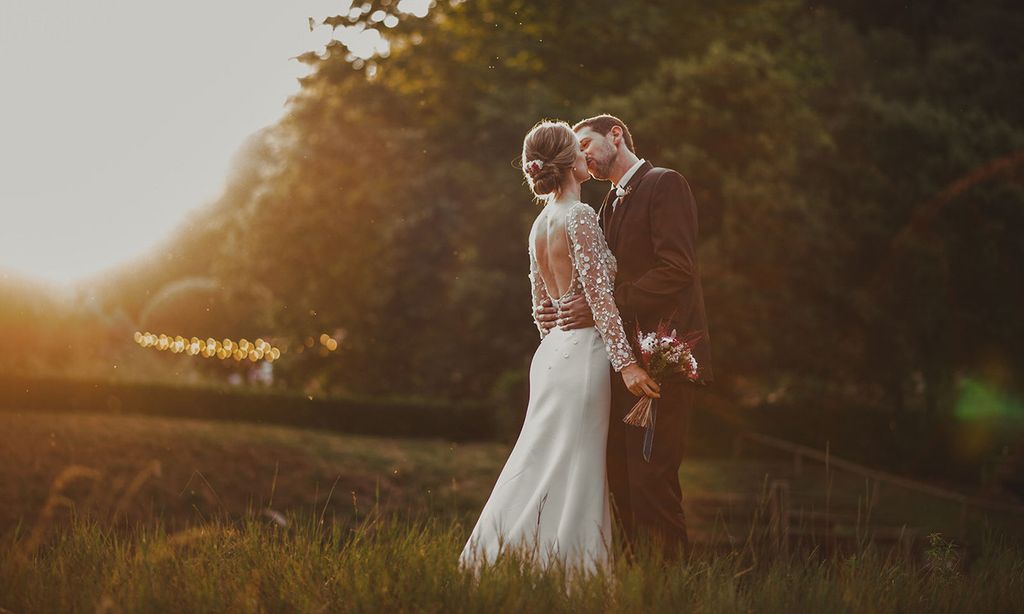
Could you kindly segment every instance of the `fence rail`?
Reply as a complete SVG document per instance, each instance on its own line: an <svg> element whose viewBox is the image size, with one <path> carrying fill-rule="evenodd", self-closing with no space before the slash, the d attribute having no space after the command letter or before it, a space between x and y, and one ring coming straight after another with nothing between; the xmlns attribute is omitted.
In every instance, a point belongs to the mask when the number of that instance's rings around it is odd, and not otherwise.
<svg viewBox="0 0 1024 614"><path fill-rule="evenodd" d="M970 508L1007 513L1024 517L1024 505L982 499L901 476L870 468L832 455L827 444L824 452L813 448L760 433L746 431L738 434L734 441L734 456L739 457L743 452L746 441L793 454L794 472L800 474L803 468L803 460L807 459L823 463L827 469L835 468L859 475L866 478L953 502L960 506L960 532L963 536L968 512Z"/></svg>

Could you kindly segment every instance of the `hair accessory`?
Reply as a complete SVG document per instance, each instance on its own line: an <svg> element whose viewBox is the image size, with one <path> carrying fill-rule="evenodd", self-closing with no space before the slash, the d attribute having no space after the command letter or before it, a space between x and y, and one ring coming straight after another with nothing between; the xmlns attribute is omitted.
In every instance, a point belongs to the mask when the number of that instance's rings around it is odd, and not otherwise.
<svg viewBox="0 0 1024 614"><path fill-rule="evenodd" d="M538 159L534 159L526 162L524 166L524 170L531 176L535 176L543 168L544 164L543 160Z"/></svg>

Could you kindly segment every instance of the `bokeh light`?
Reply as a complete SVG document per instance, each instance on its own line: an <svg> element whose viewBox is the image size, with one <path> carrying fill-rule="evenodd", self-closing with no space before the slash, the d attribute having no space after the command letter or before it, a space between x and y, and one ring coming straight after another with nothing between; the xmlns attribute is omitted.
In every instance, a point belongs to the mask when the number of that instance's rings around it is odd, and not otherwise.
<svg viewBox="0 0 1024 614"><path fill-rule="evenodd" d="M222 361L226 359L275 362L281 358L283 351L272 343L262 338L258 338L254 341L243 338L236 341L226 338L219 340L212 337L202 339L194 336L187 339L180 335L174 336L137 331L133 335L133 340L141 347L205 358L216 358ZM295 349L299 354L306 348L312 348L319 344L320 356L326 356L338 350L345 334L343 330L339 329L332 334L324 332L317 337L307 337L298 341Z"/></svg>
<svg viewBox="0 0 1024 614"><path fill-rule="evenodd" d="M955 415L960 419L967 422L997 419L1008 419L1013 418L1024 419L1024 402L1013 398L1008 394L991 385L979 379L969 378L964 378L961 383L960 394L956 404Z"/></svg>
<svg viewBox="0 0 1024 614"><path fill-rule="evenodd" d="M222 361L231 358L237 361L247 359L254 363L261 360L272 362L280 359L282 353L279 348L261 338L252 343L244 338L236 342L227 338L219 341L211 337L204 340L197 337L186 339L179 335L173 336L137 331L132 335L135 343L144 348L151 348L160 351L169 351L176 354L182 353L205 358L216 358ZM336 344L336 340L328 339Z"/></svg>

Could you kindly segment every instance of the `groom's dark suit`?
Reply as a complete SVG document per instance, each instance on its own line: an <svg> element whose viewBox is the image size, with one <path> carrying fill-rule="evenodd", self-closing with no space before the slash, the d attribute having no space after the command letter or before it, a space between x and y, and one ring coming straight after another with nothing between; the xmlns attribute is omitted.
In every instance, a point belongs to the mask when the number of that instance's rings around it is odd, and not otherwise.
<svg viewBox="0 0 1024 614"><path fill-rule="evenodd" d="M704 335L693 350L701 371L700 386L713 381L711 354L697 254L697 209L687 182L678 172L644 163L627 183L627 192L613 210L614 190L610 191L599 211L600 222L618 265L615 286L615 300L627 332L632 339L636 325L645 332L654 330L665 321L682 336L696 330ZM637 400L613 373L611 415L608 439L608 475L610 490L627 540L634 541L640 533L648 532L663 542L669 556L689 547L678 476L686 436L687 414L691 409L698 386L680 377L662 382L651 460L645 463L642 452L644 430L621 422Z"/></svg>

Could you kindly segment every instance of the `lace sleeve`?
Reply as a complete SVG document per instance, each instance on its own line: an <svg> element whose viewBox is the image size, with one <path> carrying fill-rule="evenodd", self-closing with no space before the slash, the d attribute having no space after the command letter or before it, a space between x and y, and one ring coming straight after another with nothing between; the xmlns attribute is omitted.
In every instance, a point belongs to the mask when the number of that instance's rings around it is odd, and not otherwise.
<svg viewBox="0 0 1024 614"><path fill-rule="evenodd" d="M615 260L608 247L599 225L596 212L586 204L580 203L570 209L566 221L569 237L572 243L573 260L587 301L593 314L595 325L604 341L613 368L617 372L636 361L631 349L613 296L615 269Z"/></svg>
<svg viewBox="0 0 1024 614"><path fill-rule="evenodd" d="M537 319L536 313L542 302L546 297L546 289L542 280L538 263L532 247L532 232L531 234L531 246L528 247L530 262L530 268L529 277L531 284L532 308L532 316L535 324L539 331L541 339L545 337L549 331L545 329Z"/></svg>

